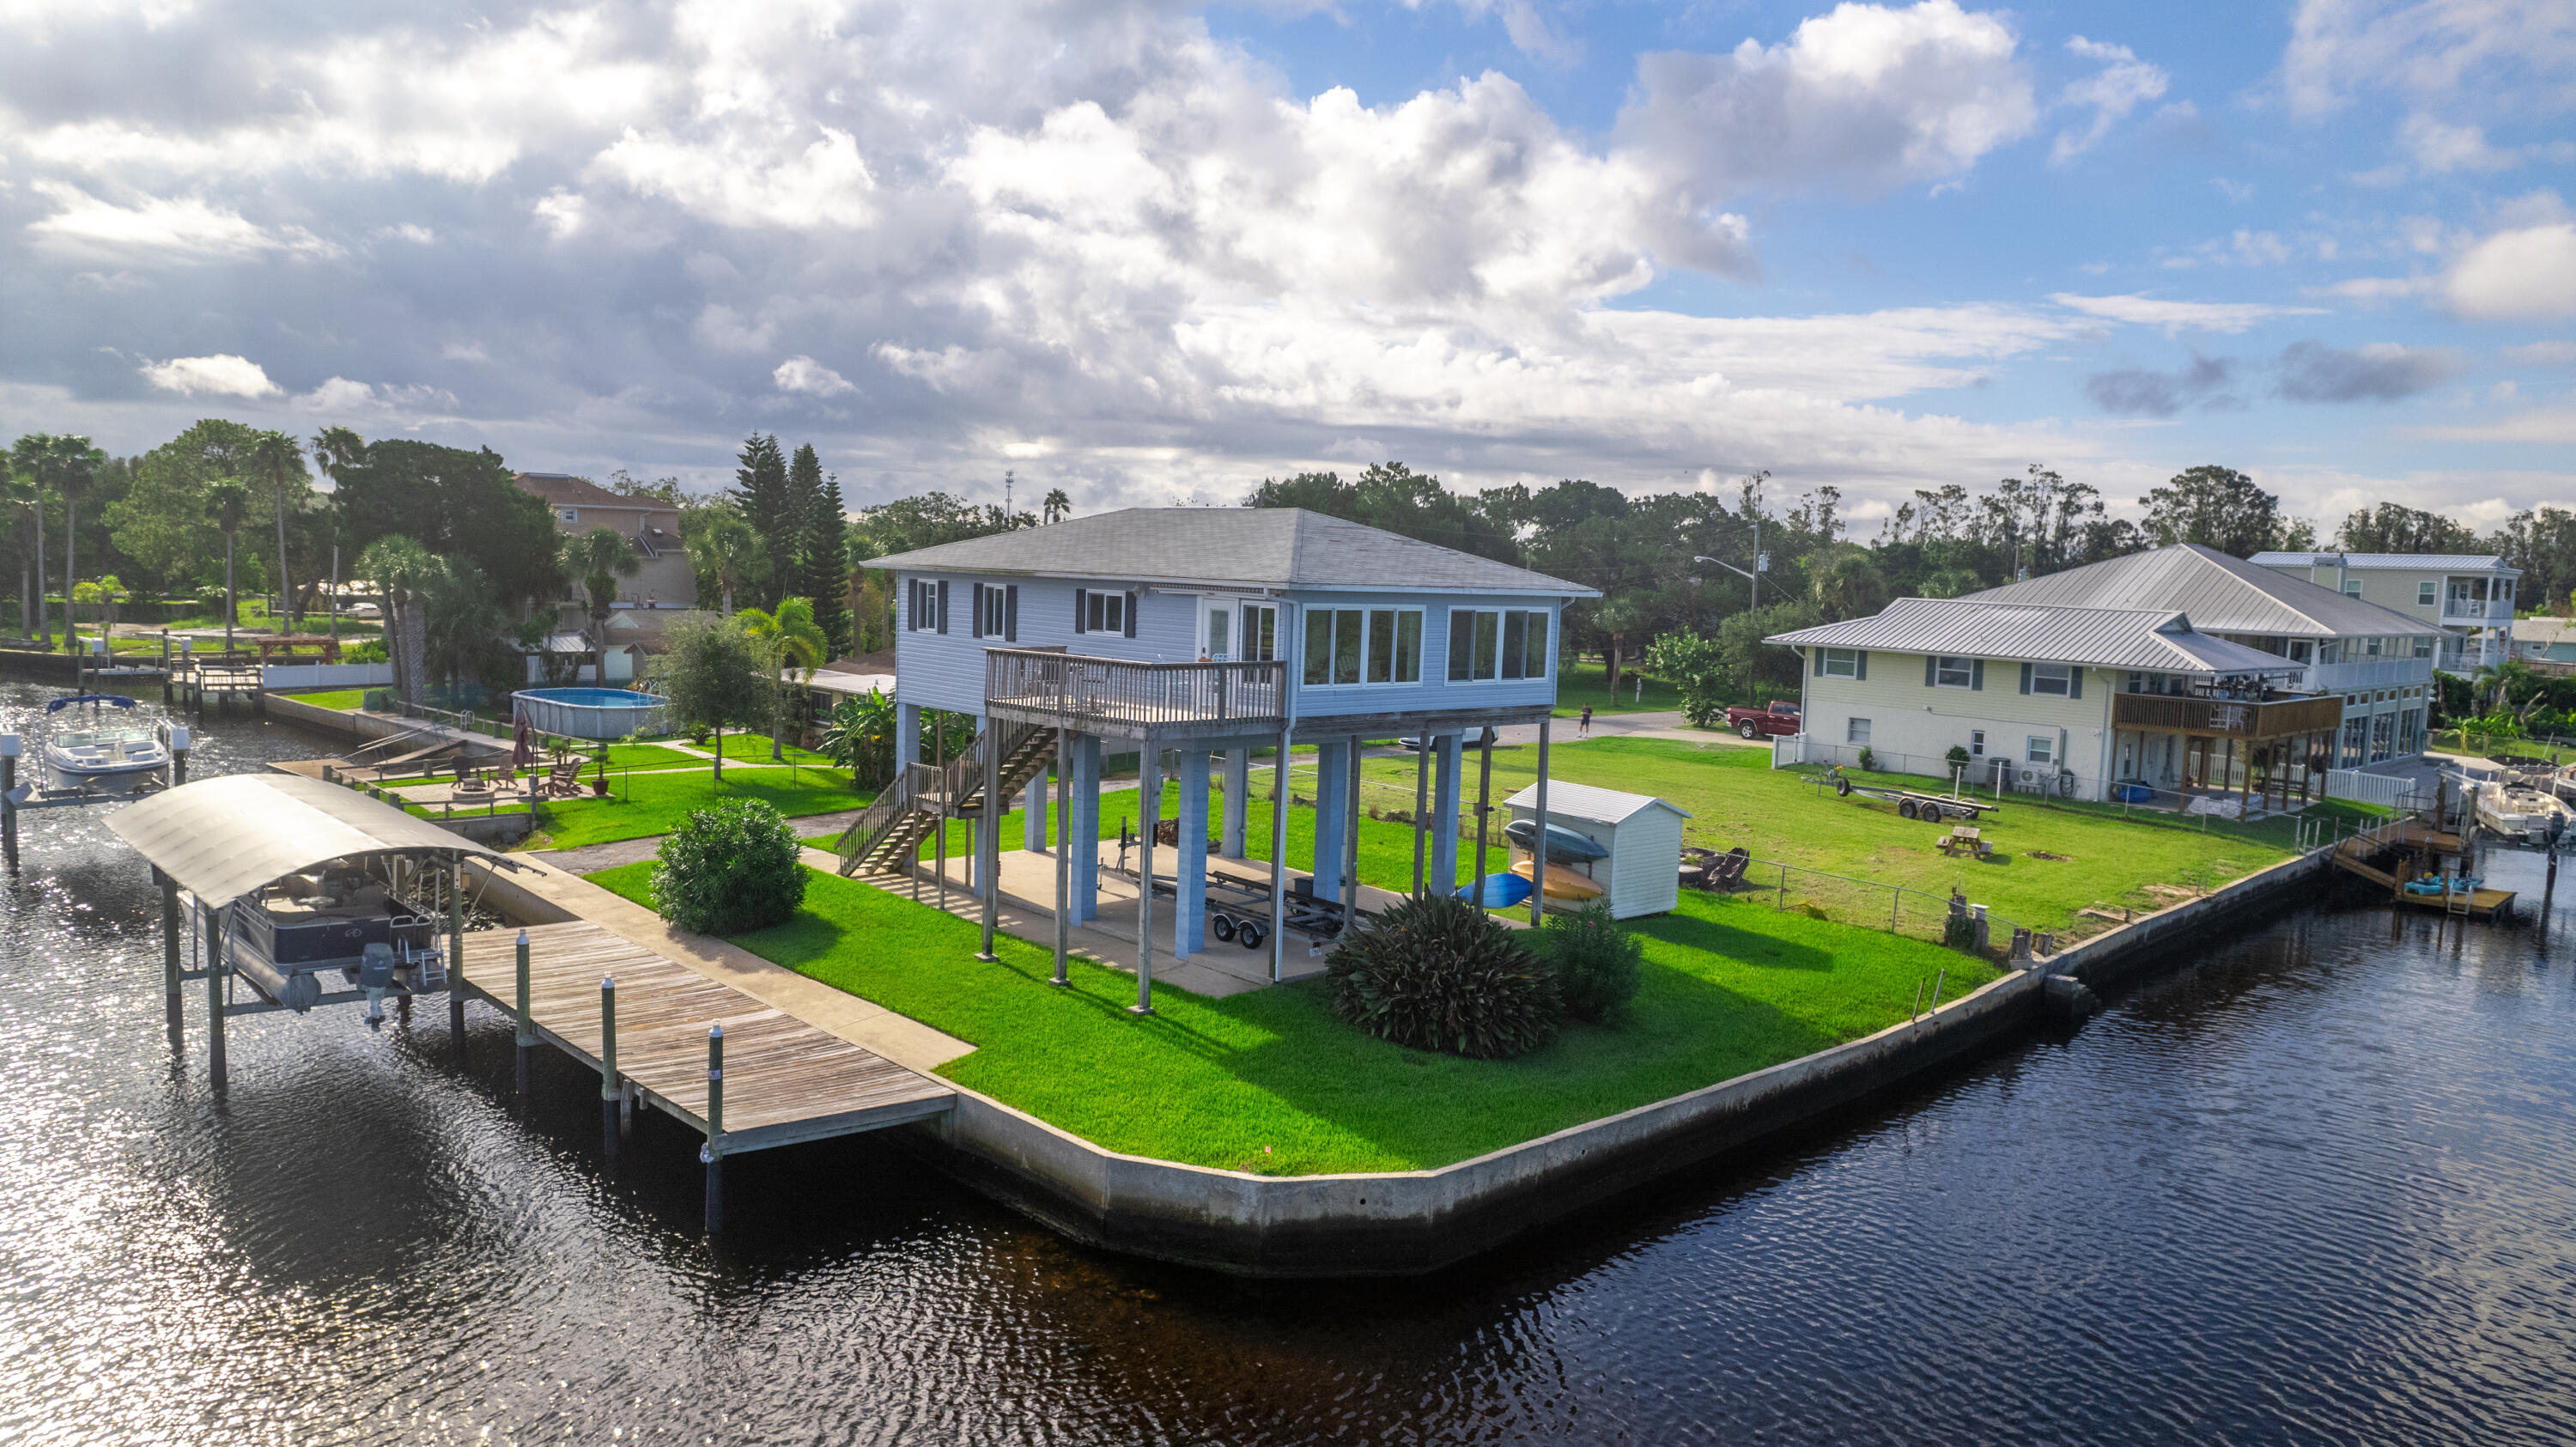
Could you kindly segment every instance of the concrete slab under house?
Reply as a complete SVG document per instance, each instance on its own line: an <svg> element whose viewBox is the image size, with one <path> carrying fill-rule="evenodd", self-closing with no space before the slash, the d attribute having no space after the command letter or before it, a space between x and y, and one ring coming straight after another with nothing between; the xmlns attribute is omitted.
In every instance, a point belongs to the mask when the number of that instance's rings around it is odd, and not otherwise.
<svg viewBox="0 0 2576 1447"><path fill-rule="evenodd" d="M2203 546L2181 545L2080 567L1953 599L1901 598L1877 615L1777 635L1767 641L1799 649L1805 664L1803 729L1778 756L1808 763L1858 764L1864 751L1883 769L1955 779L1954 748L1966 756L1965 784L2240 816L2305 808L2342 772L2407 770L2424 749L2439 625Z"/></svg>
<svg viewBox="0 0 2576 1447"><path fill-rule="evenodd" d="M1593 590L1508 564L1299 509L1130 509L875 559L896 577L897 777L839 841L843 873L909 873L925 838L944 850L944 818L975 821L965 886L981 905L987 954L1006 892L1025 899L1035 860L1046 859L1059 978L1078 929L1117 942L1138 973L1138 1011L1148 1010L1155 959L1193 963L1219 950L1225 978L1285 979L1373 902L1357 883L1361 756L1366 740L1419 736L1416 889L1456 878L1462 803L1491 812L1482 784L1469 778L1468 742L1493 725L1540 727L1536 813L1547 811L1547 723L1555 702L1563 607ZM1273 800L1271 858L1288 858L1290 751L1313 748L1312 876L1246 861L1246 806L1258 786ZM1127 849L1098 848L1103 758L1138 758L1137 830ZM924 711L972 716L975 740L954 757L918 758ZM1020 858L1008 861L994 827L1016 795L1024 802ZM1177 782L1178 818L1159 818L1166 780ZM1056 837L1047 837L1049 764L1054 764ZM1242 949L1247 925L1262 953Z"/></svg>

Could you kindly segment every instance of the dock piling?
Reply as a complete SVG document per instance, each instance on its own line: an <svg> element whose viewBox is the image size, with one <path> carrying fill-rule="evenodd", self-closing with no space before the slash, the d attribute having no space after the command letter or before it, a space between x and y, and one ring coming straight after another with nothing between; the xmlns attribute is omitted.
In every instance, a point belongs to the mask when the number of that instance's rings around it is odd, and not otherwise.
<svg viewBox="0 0 2576 1447"><path fill-rule="evenodd" d="M520 1103L524 1109L529 1093L531 1057L536 1041L531 1013L529 940L526 931L521 929L516 939L515 1054L516 1087Z"/></svg>
<svg viewBox="0 0 2576 1447"><path fill-rule="evenodd" d="M621 1107L625 1093L617 1068L616 1011L616 985L612 976L603 976L601 983L602 1062L601 1097L604 1151L612 1158L617 1154L621 1131ZM520 957L525 958L524 930Z"/></svg>
<svg viewBox="0 0 2576 1447"><path fill-rule="evenodd" d="M0 735L0 854L7 870L13 874L19 869L18 813L14 798L16 783L17 764L23 745L21 737L15 734Z"/></svg>
<svg viewBox="0 0 2576 1447"><path fill-rule="evenodd" d="M467 1042L464 991L460 988L463 947L462 869L461 856L451 856L444 880L447 895L449 935L447 958L449 1009L452 1044L461 1065L467 1057Z"/></svg>
<svg viewBox="0 0 2576 1447"><path fill-rule="evenodd" d="M208 957L206 962L207 1000L209 1011L209 1079L211 1087L220 1093L227 1085L227 1067L224 1025L224 977L226 970L226 937L222 911L212 913L207 926Z"/></svg>
<svg viewBox="0 0 2576 1447"><path fill-rule="evenodd" d="M706 1171L705 1184L704 1222L707 1235L720 1234L722 1227L722 1155L718 1148L722 1134L724 1032L720 1023L710 1028L708 1040L706 1143L701 1152Z"/></svg>
<svg viewBox="0 0 2576 1447"><path fill-rule="evenodd" d="M155 873L161 886L164 956L165 1022L170 1048L175 1059L184 1052L181 940L177 881L156 868Z"/></svg>

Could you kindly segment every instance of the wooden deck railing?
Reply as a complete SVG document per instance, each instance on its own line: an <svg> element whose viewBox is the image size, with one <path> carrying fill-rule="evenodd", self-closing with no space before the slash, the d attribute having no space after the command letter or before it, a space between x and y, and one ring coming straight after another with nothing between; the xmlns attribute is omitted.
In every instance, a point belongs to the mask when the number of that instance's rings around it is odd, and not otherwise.
<svg viewBox="0 0 2576 1447"><path fill-rule="evenodd" d="M2249 738L2267 738L2330 730L2341 724L2341 696L2278 699L2269 702L2231 701L2199 697L2123 693L2114 700L2114 727Z"/></svg>
<svg viewBox="0 0 2576 1447"><path fill-rule="evenodd" d="M1039 650L987 649L986 701L991 705L1066 717L1076 721L1147 728L1205 723L1241 724L1283 720L1285 713L1285 664L1281 662L1138 662Z"/></svg>

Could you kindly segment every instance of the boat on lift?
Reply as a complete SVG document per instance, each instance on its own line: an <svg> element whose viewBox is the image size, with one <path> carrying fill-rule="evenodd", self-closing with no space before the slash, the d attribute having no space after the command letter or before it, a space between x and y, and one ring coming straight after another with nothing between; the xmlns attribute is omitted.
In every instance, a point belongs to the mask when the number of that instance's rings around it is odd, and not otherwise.
<svg viewBox="0 0 2576 1447"><path fill-rule="evenodd" d="M2552 793L2525 786L2488 783L2476 785L2475 818L2480 825L2500 835L2533 845L2550 846L2567 830L2570 819L2576 812Z"/></svg>
<svg viewBox="0 0 2576 1447"><path fill-rule="evenodd" d="M46 787L52 791L120 794L166 779L172 758L168 744L155 727L110 714L106 710L131 711L137 707L136 700L122 695L84 694L55 699L46 704L48 731L42 754ZM88 707L95 722L86 728L62 729L54 716L74 707Z"/></svg>

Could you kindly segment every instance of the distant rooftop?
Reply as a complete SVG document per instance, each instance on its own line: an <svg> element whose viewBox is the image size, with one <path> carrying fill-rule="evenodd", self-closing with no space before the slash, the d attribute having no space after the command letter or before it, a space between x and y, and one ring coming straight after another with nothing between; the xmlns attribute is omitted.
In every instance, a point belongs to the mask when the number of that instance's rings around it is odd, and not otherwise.
<svg viewBox="0 0 2576 1447"><path fill-rule="evenodd" d="M1106 579L1188 586L1285 588L1385 592L1500 592L1572 597L1598 597L1593 589L1515 566L1299 508L1130 508L868 560L867 567L910 572L949 572Z"/></svg>
<svg viewBox="0 0 2576 1447"><path fill-rule="evenodd" d="M655 499L623 496L583 478L568 474L521 472L514 475L515 484L553 506L608 507L648 511L674 511L671 505Z"/></svg>
<svg viewBox="0 0 2576 1447"><path fill-rule="evenodd" d="M1958 599L1899 598L1877 615L1780 634L1766 641L1781 644L2019 660L2199 675L2222 675L2285 671L2299 666L2284 658L2197 631L2190 616L2176 609L2106 608L1990 600L1980 595Z"/></svg>
<svg viewBox="0 0 2576 1447"><path fill-rule="evenodd" d="M2197 628L2211 633L2292 637L2325 637L2423 634L2438 631L2425 621L2203 546L2183 544L2111 559L1967 595L1971 600L2108 608L2140 608L2187 611Z"/></svg>
<svg viewBox="0 0 2576 1447"><path fill-rule="evenodd" d="M2318 551L2268 551L2255 554L2246 561L2265 567L2319 567L2336 565L2339 559L2349 569L2419 570L2468 573L2481 572L2518 577L2520 572L2495 555L2463 554L2407 554Z"/></svg>

